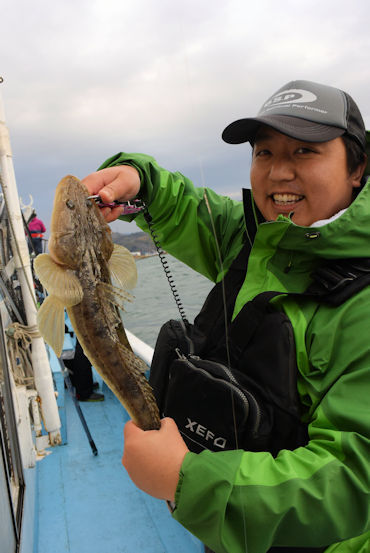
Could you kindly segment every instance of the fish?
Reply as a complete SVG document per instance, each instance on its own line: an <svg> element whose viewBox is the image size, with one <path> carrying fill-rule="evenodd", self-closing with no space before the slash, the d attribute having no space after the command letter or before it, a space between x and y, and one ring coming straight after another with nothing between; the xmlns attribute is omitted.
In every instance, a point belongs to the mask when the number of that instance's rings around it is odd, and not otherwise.
<svg viewBox="0 0 370 553"><path fill-rule="evenodd" d="M55 194L48 247L49 253L39 254L33 262L36 275L48 293L37 314L38 327L46 343L60 356L63 348L66 310L77 338L87 358L122 404L138 427L144 430L156 430L160 428L160 416L153 393L145 374L147 367L143 360L134 354L127 338L120 312L124 310L124 302L133 300L129 291L136 285L137 277L136 263L131 253L124 247L113 243L110 228L95 202L89 198L89 191L76 176L68 175L58 183Z"/></svg>

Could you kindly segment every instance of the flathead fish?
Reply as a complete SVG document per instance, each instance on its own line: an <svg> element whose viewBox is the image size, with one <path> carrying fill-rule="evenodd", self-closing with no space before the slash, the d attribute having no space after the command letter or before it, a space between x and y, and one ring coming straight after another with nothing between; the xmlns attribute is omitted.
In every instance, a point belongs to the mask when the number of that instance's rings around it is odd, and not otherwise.
<svg viewBox="0 0 370 553"><path fill-rule="evenodd" d="M88 189L75 177L67 175L57 186L52 215L49 254L41 254L35 259L34 266L36 275L49 293L38 312L38 323L40 331L46 341L60 358L64 337L64 309L66 309L77 337L87 357L126 409L136 424L144 430L158 429L160 425L159 412L150 386L144 373L147 368L144 362L134 354L126 336L119 310L123 308L123 303L131 298L127 291L136 285L137 275L135 260L127 249L112 242L111 231L95 202L89 199Z"/></svg>

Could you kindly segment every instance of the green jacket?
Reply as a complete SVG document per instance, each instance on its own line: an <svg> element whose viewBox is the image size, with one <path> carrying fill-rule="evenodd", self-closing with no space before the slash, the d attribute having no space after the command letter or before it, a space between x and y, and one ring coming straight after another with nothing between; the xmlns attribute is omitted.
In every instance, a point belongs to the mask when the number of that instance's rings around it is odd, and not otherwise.
<svg viewBox="0 0 370 553"><path fill-rule="evenodd" d="M367 287L340 306L335 308L306 299L301 301L280 295L273 302L287 313L294 328L299 372L298 389L304 407L310 440L307 446L292 451L283 449L275 459L269 452L238 451L190 453L185 456L176 495L175 519L218 553L264 553L272 546L329 546L326 553L370 553L370 399L370 287ZM242 204L206 190L224 266L219 265L215 237L204 197L204 189L197 189L181 173L171 173L159 167L152 158L139 154L117 154L101 167L125 164L136 166L141 176L141 196L148 204L157 235L166 250L213 281L218 281L241 249L245 229ZM234 316L250 298L265 290L303 292L310 281L310 273L321 259L370 257L370 180L357 198L341 217L317 229L316 238L312 238L312 228L299 227L281 215L277 221L260 224L253 245L245 281L237 297ZM144 231L148 228L141 213L135 221Z"/></svg>

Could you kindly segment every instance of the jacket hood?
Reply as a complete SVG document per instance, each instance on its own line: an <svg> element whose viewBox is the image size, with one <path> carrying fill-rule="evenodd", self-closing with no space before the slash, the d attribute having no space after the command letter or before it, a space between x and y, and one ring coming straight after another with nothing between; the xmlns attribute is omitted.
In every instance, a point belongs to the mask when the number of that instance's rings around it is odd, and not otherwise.
<svg viewBox="0 0 370 553"><path fill-rule="evenodd" d="M289 219L283 216L279 216L277 221L262 223L259 228L272 226L271 231L274 227L274 233L278 230L274 225L283 226L280 230L281 239L275 244L277 249L299 254L308 259L322 258L329 259L360 258L370 257L370 178L356 198L340 217L334 218L321 226L305 227L296 225ZM266 232L267 241L270 232Z"/></svg>

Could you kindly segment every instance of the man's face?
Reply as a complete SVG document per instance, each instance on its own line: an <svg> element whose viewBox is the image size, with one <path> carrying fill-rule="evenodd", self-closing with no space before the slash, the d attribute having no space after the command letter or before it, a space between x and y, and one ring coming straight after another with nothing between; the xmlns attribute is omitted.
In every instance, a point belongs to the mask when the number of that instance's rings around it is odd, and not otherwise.
<svg viewBox="0 0 370 553"><path fill-rule="evenodd" d="M341 210L349 206L352 200L353 187L360 187L361 170L356 171L350 176L348 172L346 152L343 140L339 137L328 142L318 143L305 142L291 138L267 126L263 126L257 134L253 150L253 156L251 170L251 182L254 200L266 220L275 220L279 214L288 215L293 212L292 220L296 225L309 226L316 221L329 218Z"/></svg>

